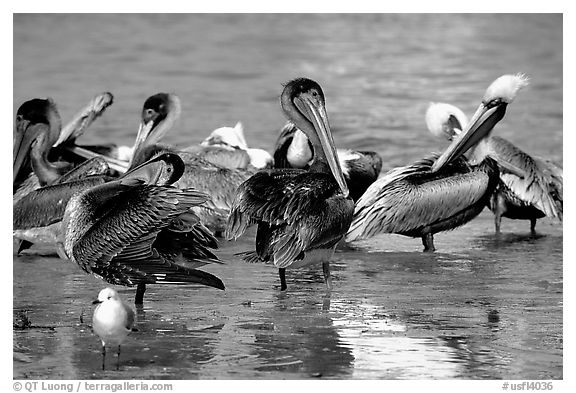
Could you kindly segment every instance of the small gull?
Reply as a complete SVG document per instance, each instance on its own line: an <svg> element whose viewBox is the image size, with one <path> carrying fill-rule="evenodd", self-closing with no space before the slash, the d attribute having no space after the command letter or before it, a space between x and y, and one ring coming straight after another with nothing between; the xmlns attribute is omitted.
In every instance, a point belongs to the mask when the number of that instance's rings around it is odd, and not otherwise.
<svg viewBox="0 0 576 393"><path fill-rule="evenodd" d="M119 369L120 346L127 336L132 330L132 326L134 322L134 313L130 306L129 306L121 300L118 294L114 289L108 287L101 290L97 299L92 304L98 304L93 315L93 330L100 338L102 342L102 369L105 370L105 363L106 345L118 345L118 357L116 369Z"/></svg>

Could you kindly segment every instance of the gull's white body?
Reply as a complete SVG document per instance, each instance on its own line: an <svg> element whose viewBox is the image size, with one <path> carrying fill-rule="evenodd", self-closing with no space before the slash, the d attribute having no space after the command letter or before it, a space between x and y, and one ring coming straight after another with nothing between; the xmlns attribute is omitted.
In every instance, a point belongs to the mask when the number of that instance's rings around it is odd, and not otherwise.
<svg viewBox="0 0 576 393"><path fill-rule="evenodd" d="M117 370L119 365L120 346L125 340L129 333L131 332L134 321L134 313L131 307L122 301L116 291L111 288L105 288L99 292L98 300L94 303L99 303L94 312L93 317L93 330L100 338L102 342L102 351L103 357L102 368L104 369L105 346L118 345L118 357Z"/></svg>

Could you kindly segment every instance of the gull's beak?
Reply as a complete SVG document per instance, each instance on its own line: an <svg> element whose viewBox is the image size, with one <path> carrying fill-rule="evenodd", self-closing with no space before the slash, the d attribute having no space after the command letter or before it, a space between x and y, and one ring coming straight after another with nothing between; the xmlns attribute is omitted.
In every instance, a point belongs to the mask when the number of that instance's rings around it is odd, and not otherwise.
<svg viewBox="0 0 576 393"><path fill-rule="evenodd" d="M326 112L324 105L317 100L306 94L304 94L294 98L294 103L299 110L306 115L313 125L331 171L342 192L346 197L350 194L340 166Z"/></svg>
<svg viewBox="0 0 576 393"><path fill-rule="evenodd" d="M432 172L437 172L449 163L462 155L475 145L481 140L489 135L493 128L504 116L506 108L506 104L502 103L496 106L488 107L482 103L479 107L470 121L463 131L459 135L455 135L453 141L443 154L435 162L432 167Z"/></svg>
<svg viewBox="0 0 576 393"><path fill-rule="evenodd" d="M92 300L92 304L98 304L102 303L102 301L98 299L97 299L93 301Z"/></svg>

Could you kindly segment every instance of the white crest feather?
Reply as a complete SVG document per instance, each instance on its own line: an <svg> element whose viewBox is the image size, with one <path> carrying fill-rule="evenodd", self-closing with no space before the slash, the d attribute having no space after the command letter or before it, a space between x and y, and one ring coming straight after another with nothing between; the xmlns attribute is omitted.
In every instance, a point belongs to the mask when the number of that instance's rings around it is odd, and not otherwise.
<svg viewBox="0 0 576 393"><path fill-rule="evenodd" d="M452 104L431 102L426 112L425 119L428 130L436 137L451 139L452 135L446 132L447 124L451 115L455 117L463 128L468 123L468 119L464 112Z"/></svg>
<svg viewBox="0 0 576 393"><path fill-rule="evenodd" d="M504 75L498 78L489 86L484 95L483 100L485 103L499 98L503 101L509 104L514 100L519 90L529 85L529 79L525 74L519 73L514 75Z"/></svg>

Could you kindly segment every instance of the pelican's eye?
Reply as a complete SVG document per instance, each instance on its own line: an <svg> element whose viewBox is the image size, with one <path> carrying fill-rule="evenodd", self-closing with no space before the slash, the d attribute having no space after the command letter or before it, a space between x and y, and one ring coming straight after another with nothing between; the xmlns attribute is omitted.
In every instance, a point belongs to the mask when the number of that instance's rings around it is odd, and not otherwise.
<svg viewBox="0 0 576 393"><path fill-rule="evenodd" d="M22 121L24 118L22 114L18 114L16 117L17 122L18 121Z"/></svg>
<svg viewBox="0 0 576 393"><path fill-rule="evenodd" d="M498 98L494 99L485 104L486 108L489 109L500 105L503 103L502 98Z"/></svg>

